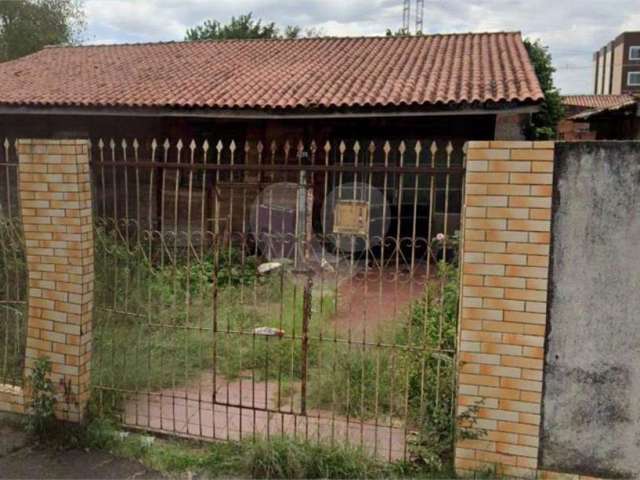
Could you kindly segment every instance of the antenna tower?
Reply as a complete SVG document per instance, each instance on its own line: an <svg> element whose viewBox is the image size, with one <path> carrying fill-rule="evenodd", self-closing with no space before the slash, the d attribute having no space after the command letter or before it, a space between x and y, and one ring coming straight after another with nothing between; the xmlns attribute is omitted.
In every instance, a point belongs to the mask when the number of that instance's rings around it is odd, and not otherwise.
<svg viewBox="0 0 640 480"><path fill-rule="evenodd" d="M423 29L424 2L424 0L416 0L416 14L415 33L417 34L422 33Z"/></svg>
<svg viewBox="0 0 640 480"><path fill-rule="evenodd" d="M404 0L403 7L403 28L402 26L403 33L408 34L410 31L410 14L411 0Z"/></svg>

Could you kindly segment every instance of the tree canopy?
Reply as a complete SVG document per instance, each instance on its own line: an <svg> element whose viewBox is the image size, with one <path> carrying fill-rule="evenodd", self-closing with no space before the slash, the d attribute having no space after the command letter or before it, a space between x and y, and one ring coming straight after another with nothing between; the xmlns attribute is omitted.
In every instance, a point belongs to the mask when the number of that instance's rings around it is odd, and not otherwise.
<svg viewBox="0 0 640 480"><path fill-rule="evenodd" d="M81 0L15 0L11 1L0 1L0 61L11 60L37 51L47 45L75 43L79 40L79 36L84 29L84 14Z"/></svg>
<svg viewBox="0 0 640 480"><path fill-rule="evenodd" d="M204 40L249 39L295 38L306 37L314 37L321 36L322 31L315 29L304 29L295 25L288 25L282 30L273 22L265 23L260 19L255 19L251 11L250 13L236 17L232 17L229 23L223 24L217 20L210 19L206 20L201 24L187 30L185 40L189 41Z"/></svg>
<svg viewBox="0 0 640 480"><path fill-rule="evenodd" d="M387 28L385 34L385 36L390 37L403 37L418 36L422 36L424 35L422 31L418 31L413 33L402 28L398 29L399 30L394 31L389 28Z"/></svg>
<svg viewBox="0 0 640 480"><path fill-rule="evenodd" d="M558 123L564 115L564 111L559 90L554 86L553 75L555 69L552 64L552 58L547 46L545 46L538 40L533 41L525 38L524 43L532 63L539 82L545 97L544 102L542 103L540 111L532 115L530 123L527 127L525 133L529 139L536 140L552 139L556 137L556 131Z"/></svg>

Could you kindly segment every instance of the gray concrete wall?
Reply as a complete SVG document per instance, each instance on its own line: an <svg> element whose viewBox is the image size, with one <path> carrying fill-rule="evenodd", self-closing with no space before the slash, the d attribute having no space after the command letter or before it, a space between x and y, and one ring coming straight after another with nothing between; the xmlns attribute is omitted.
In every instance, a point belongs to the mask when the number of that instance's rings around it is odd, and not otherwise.
<svg viewBox="0 0 640 480"><path fill-rule="evenodd" d="M548 470L605 477L640 477L640 142L582 142L557 144L556 148L548 332L545 362L541 451L541 467Z"/></svg>

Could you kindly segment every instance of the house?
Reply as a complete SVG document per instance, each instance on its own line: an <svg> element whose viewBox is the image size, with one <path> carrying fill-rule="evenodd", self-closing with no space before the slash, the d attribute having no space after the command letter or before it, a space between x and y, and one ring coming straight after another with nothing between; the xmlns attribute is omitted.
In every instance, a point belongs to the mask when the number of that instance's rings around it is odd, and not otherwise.
<svg viewBox="0 0 640 480"><path fill-rule="evenodd" d="M565 118L558 124L558 135L561 140L602 140L607 139L612 140L633 139L640 138L640 117L639 98L629 94L622 95L571 95L562 97L562 102L565 108Z"/></svg>
<svg viewBox="0 0 640 480"><path fill-rule="evenodd" d="M205 140L222 147L222 163L253 164L262 155L275 165L309 158L312 144L319 149L328 142L332 145L327 163L353 162L355 146L375 145L375 161L382 161L382 145L390 143L389 164L398 165L400 142L405 139L409 153L420 139L424 154L437 162L462 166L462 147L467 140L522 139L522 127L543 100L543 94L519 32L500 32L396 37L326 38L287 40L242 40L51 47L17 60L0 64L0 137L92 138L94 158L131 154L133 137L148 147L150 138L171 139L171 149L182 139L178 153L187 151L192 138L198 146ZM256 197L266 184L281 181L298 182L294 174L263 175L244 170L215 179L216 184L241 185L216 194L216 201L189 202L208 210L234 210L228 216L228 230L241 231L247 221L237 206ZM163 220L177 225L191 195L186 175L177 177L161 203L149 208L151 217L165 211ZM461 203L461 170L446 182L438 180L435 201L450 214L449 232L457 228ZM394 202L404 209L403 202L413 195L408 185L398 190L398 174L387 177ZM319 223L321 201L327 194L320 174L310 179L317 199L313 207L314 223ZM104 207L114 204L114 192L102 192ZM207 176L200 195L208 198L212 180ZM430 201L421 186L420 208ZM233 199L234 192L242 191L243 199ZM338 152L344 141L346 155ZM148 149L139 154L149 159ZM282 204L295 202L291 197Z"/></svg>
<svg viewBox="0 0 640 480"><path fill-rule="evenodd" d="M621 34L593 54L594 86L594 94L601 95L640 94L640 31L628 31Z"/></svg>
<svg viewBox="0 0 640 480"><path fill-rule="evenodd" d="M291 40L239 40L46 48L30 56L0 64L0 131L5 135L76 136L109 136L180 135L186 137L234 135L237 141L278 136L285 133L306 138L322 134L353 137L359 130L383 138L417 136L487 139L514 139L522 135L518 127L544 98L519 33L470 33L411 37L326 38Z"/></svg>

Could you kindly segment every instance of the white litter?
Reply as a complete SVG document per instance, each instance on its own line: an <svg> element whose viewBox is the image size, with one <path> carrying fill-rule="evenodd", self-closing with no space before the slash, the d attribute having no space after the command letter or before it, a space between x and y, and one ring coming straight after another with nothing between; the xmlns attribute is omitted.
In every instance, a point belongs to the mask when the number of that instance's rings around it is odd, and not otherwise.
<svg viewBox="0 0 640 480"><path fill-rule="evenodd" d="M322 259L321 264L321 268L326 271L332 273L336 272L335 271L334 267L325 259Z"/></svg>
<svg viewBox="0 0 640 480"><path fill-rule="evenodd" d="M258 266L258 270L257 268L259 274L265 274L278 269L282 267L282 264L278 262L268 262L262 264Z"/></svg>
<svg viewBox="0 0 640 480"><path fill-rule="evenodd" d="M276 336L281 337L286 333L282 330L270 327L258 327L253 330L254 335L271 336Z"/></svg>

